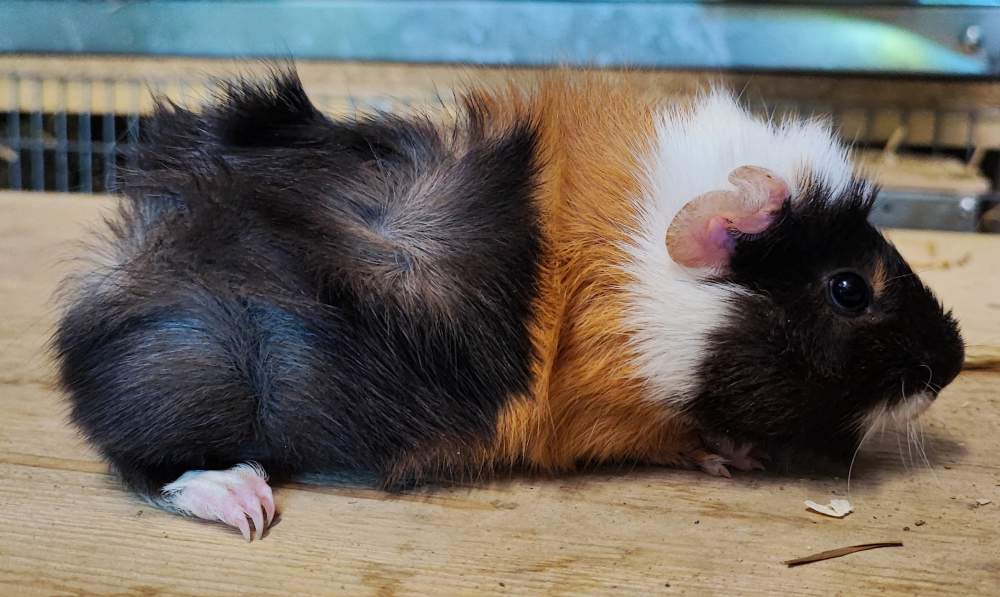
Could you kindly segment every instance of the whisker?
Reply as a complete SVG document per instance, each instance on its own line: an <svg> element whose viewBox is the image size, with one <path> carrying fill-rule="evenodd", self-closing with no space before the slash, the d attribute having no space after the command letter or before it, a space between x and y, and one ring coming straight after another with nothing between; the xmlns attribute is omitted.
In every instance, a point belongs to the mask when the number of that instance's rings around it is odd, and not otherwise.
<svg viewBox="0 0 1000 597"><path fill-rule="evenodd" d="M849 466L847 478L847 495L850 499L851 491L851 482L853 470L857 456L865 442L876 430L877 425L873 423L868 428L862 436L852 456Z"/></svg>
<svg viewBox="0 0 1000 597"><path fill-rule="evenodd" d="M911 468L917 468L917 463L914 456L915 439L913 435L914 427L911 421L907 421L905 425L906 429L907 447L908 458Z"/></svg>
<svg viewBox="0 0 1000 597"><path fill-rule="evenodd" d="M928 372L928 378L925 384L925 389L932 389L933 383L932 384L933 376L933 371L931 367L925 363L921 363L921 367L926 369ZM936 390L932 390L936 392L940 391L940 387Z"/></svg>
<svg viewBox="0 0 1000 597"><path fill-rule="evenodd" d="M902 450L902 446L900 442L900 434L897 429L894 433L896 439L897 447L898 454L901 462L904 466L904 469L909 470L909 468L906 461Z"/></svg>
<svg viewBox="0 0 1000 597"><path fill-rule="evenodd" d="M901 461L904 465L905 469L909 470L910 467L907 462L902 450L902 446L900 442L899 422L894 411L892 420L895 431L898 452ZM901 386L901 401L905 401L905 380L901 378L900 380ZM909 438L907 435L907 444L909 450Z"/></svg>
<svg viewBox="0 0 1000 597"><path fill-rule="evenodd" d="M912 272L895 276L886 280L885 284L889 283L896 280L908 277L916 277L918 272Z"/></svg>
<svg viewBox="0 0 1000 597"><path fill-rule="evenodd" d="M917 437L919 438L918 445L921 455L925 464L930 471L935 480L935 484L941 489L941 481L927 454L926 447L924 428L922 419L917 418L914 422L915 429L918 433Z"/></svg>

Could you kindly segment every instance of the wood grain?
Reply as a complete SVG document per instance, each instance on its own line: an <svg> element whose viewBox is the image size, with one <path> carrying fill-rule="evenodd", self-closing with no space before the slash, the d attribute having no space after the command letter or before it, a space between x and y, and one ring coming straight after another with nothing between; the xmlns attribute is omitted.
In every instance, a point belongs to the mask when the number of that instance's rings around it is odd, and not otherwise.
<svg viewBox="0 0 1000 597"><path fill-rule="evenodd" d="M995 594L1000 580L1000 391L1000 371L967 371L949 388L924 420L924 442L931 469L906 442L891 434L868 441L855 466L849 496L856 511L841 521L806 512L803 499L822 501L848 493L843 473L755 472L724 481L693 472L635 467L550 479L518 477L469 486L427 488L401 494L382 494L353 479L307 480L277 490L281 519L264 540L248 544L228 529L159 512L123 491L69 425L42 346L53 318L48 298L83 232L110 203L108 199L0 193L0 539L0 595L275 595L298 594L402 595L442 594L747 594L752 595ZM958 315L972 346L996 351L1000 341L1000 237L896 231L892 237L912 260L929 262L925 276ZM904 548L876 550L789 570L782 561L842 546L903 539ZM970 253L963 266L943 269L939 263Z"/></svg>

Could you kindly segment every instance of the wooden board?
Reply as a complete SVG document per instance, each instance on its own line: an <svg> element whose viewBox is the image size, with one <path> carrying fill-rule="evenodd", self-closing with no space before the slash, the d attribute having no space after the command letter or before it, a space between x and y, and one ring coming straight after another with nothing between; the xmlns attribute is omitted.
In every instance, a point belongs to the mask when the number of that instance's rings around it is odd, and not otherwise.
<svg viewBox="0 0 1000 597"><path fill-rule="evenodd" d="M636 467L550 479L516 477L470 486L427 488L394 496L345 482L323 485L302 482L276 491L282 518L264 540L248 544L228 529L159 512L121 490L70 426L42 347L52 322L50 295L84 229L97 221L108 199L0 193L0 595L103 595L346 594L351 595L496 594L678 594L825 595L996 594L1000 583L1000 364L964 373L924 419L924 445L931 467L905 442L890 434L869 441L855 465L849 496L857 511L841 521L806 512L802 502L847 495L847 480L827 474L753 473L725 481L693 472ZM1000 335L1000 237L898 231L892 236L963 322L973 360L998 353ZM781 561L847 545L902 539L905 547L869 551L789 570Z"/></svg>

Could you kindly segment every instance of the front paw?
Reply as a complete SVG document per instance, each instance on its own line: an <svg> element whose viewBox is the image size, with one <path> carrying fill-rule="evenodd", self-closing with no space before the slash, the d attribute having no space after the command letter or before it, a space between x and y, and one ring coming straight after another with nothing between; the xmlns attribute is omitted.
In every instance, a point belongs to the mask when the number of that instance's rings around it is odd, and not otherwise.
<svg viewBox="0 0 1000 597"><path fill-rule="evenodd" d="M731 474L727 467L730 462L723 456L702 450L700 450L690 455L695 465L709 475L719 477L731 478Z"/></svg>
<svg viewBox="0 0 1000 597"><path fill-rule="evenodd" d="M767 454L750 443L739 444L728 438L703 439L705 447L692 452L689 456L695 465L710 475L731 478L728 466L742 471L761 470L765 469L761 459L768 459Z"/></svg>

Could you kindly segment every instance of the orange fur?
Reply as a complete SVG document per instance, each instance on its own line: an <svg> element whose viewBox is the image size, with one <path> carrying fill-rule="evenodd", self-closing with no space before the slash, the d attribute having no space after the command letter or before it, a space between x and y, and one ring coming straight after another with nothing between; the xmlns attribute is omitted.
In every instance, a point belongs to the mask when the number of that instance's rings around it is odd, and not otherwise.
<svg viewBox="0 0 1000 597"><path fill-rule="evenodd" d="M888 272L886 264L880 259L876 261L871 274L871 283L874 295L876 299L881 298L884 294L888 281Z"/></svg>
<svg viewBox="0 0 1000 597"><path fill-rule="evenodd" d="M683 415L644 399L642 384L633 368L628 331L623 324L624 290L631 280L620 266L627 259L620 245L637 225L634 202L642 187L642 157L650 148L654 133L653 106L630 89L597 77L557 73L544 76L533 91L525 91L513 86L499 92L472 91L466 100L486 110L490 123L499 131L521 118L531 118L540 133L538 206L542 219L545 249L532 334L536 352L532 395L513 398L499 416L493 441L464 451L456 446L439 447L400 463L399 477L420 470L423 476L438 476L443 472L477 475L481 471L520 466L543 471L571 470L579 464L629 460L673 465L687 463L700 444Z"/></svg>
<svg viewBox="0 0 1000 597"><path fill-rule="evenodd" d="M485 444L471 446L441 445L399 461L389 479L475 476L501 468L523 467L548 472L570 470L580 464L627 460L674 465L688 463L700 445L686 417L644 397L642 383L633 368L628 330L623 326L624 290L631 280L620 266L627 259L620 245L637 225L634 200L640 195L643 174L642 155L649 150L654 137L653 105L627 87L593 75L546 74L531 91L512 85L499 91L473 90L465 101L486 111L492 130L501 132L519 119L530 118L540 132L538 200L544 238L544 255L539 277L539 291L531 333L536 352L531 395L513 398L498 418L494 438Z"/></svg>
<svg viewBox="0 0 1000 597"><path fill-rule="evenodd" d="M690 440L687 422L661 405L648 402L633 368L628 333L623 324L624 289L631 281L620 266L627 259L621 247L637 224L634 204L641 191L643 173L642 156L650 150L654 135L653 106L639 97L635 90L593 76L575 80L568 75L557 75L542 82L533 107L539 119L543 165L542 201L550 215L546 231L550 244L548 284L539 301L537 327L546 332L535 333L540 358L534 396L507 409L498 425L497 448L505 458L546 470L567 470L582 462L591 463L619 460L638 460L677 463Z"/></svg>

